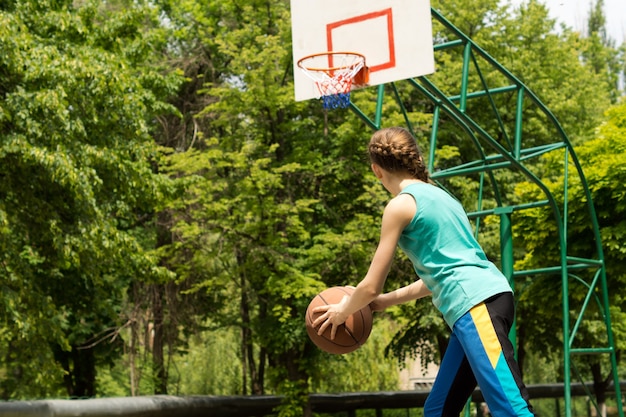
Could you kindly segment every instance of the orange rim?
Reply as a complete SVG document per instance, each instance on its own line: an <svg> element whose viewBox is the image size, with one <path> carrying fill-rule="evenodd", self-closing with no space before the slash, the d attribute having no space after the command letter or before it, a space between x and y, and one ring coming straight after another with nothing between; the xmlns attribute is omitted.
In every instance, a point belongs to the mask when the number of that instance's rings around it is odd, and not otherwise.
<svg viewBox="0 0 626 417"><path fill-rule="evenodd" d="M310 71L319 71L324 72L331 71L335 71L346 68L352 68L359 64L357 62L346 66L324 67L314 67L306 66L302 63L309 59L315 58L320 56L343 55L352 55L360 57L362 60L365 69L365 56L362 54L354 52L339 52L329 51L327 52L316 53L305 56L299 60L298 59L297 65L302 69Z"/></svg>

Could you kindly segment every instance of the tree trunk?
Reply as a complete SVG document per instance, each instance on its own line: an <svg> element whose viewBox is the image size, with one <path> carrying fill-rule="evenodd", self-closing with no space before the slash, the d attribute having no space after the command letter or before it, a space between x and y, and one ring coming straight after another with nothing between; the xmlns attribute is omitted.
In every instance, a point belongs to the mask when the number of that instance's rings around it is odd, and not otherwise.
<svg viewBox="0 0 626 417"><path fill-rule="evenodd" d="M95 384L96 372L94 352L93 348L82 349L76 346L72 346L72 350L70 352L62 350L61 348L56 348L54 354L55 358L61 365L65 372L63 377L64 383L68 396L74 398L89 398L95 396Z"/></svg>
<svg viewBox="0 0 626 417"><path fill-rule="evenodd" d="M306 348L304 352L292 349L279 356L276 366L282 366L287 372L287 378L290 382L294 383L297 388L297 392L295 393L299 398L301 394L308 394L309 390L308 382L309 376L308 372L302 367L303 357L307 356ZM303 417L311 417L313 414L308 399L308 395L301 397L303 398L307 398L306 402L302 405L302 413Z"/></svg>
<svg viewBox="0 0 626 417"><path fill-rule="evenodd" d="M246 281L243 273L240 278L241 290L240 306L242 339L242 359L247 366L244 375L244 382L248 381L252 395L263 395L263 389L262 385L259 385L258 375L255 358L254 357L254 348L252 340L252 336L250 312L250 308L246 290ZM247 386L244 384L244 395L247 395Z"/></svg>
<svg viewBox="0 0 626 417"><path fill-rule="evenodd" d="M164 290L163 285L156 284L152 286L152 307L153 323L152 348L153 370L155 383L154 390L155 395L167 394L167 375L164 357L164 329L163 294Z"/></svg>
<svg viewBox="0 0 626 417"><path fill-rule="evenodd" d="M596 398L597 404L599 408L601 417L606 417L606 393L610 379L606 379L602 377L601 364L597 362L590 365L590 366L593 377L593 385Z"/></svg>
<svg viewBox="0 0 626 417"><path fill-rule="evenodd" d="M94 349L90 348L83 349L79 347L72 350L72 359L74 367L74 396L80 398L90 398L96 396L95 387L96 371Z"/></svg>
<svg viewBox="0 0 626 417"><path fill-rule="evenodd" d="M131 318L132 322L130 328L131 333L130 342L128 354L129 358L129 368L130 386L131 396L135 396L139 395L139 389L138 391L139 381L139 375L137 371L137 366L136 361L138 345L138 323L135 318Z"/></svg>
<svg viewBox="0 0 626 417"><path fill-rule="evenodd" d="M155 382L154 389L154 395L168 394L168 388L167 383L168 375L165 357L164 349L166 341L165 316L166 294L166 284L151 284L153 329L152 340L153 377ZM156 243L156 248L160 248L168 245L172 243L171 230L170 231L171 221L170 213L166 211L162 211L157 214ZM170 305L169 313L172 314L172 309Z"/></svg>

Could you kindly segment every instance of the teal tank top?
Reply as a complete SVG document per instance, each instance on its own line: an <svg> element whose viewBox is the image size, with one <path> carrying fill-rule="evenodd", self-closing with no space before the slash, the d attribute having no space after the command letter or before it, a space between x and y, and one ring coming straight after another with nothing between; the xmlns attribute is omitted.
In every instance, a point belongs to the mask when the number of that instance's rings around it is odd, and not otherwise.
<svg viewBox="0 0 626 417"><path fill-rule="evenodd" d="M404 188L400 194L410 194L416 201L417 209L415 216L403 231L399 240L399 245L411 261L417 274L432 293L432 302L442 314L447 324L452 328L455 322L474 306L494 295L512 291L507 279L487 257L475 238L467 216L461 204L442 189L427 183L415 183Z"/></svg>

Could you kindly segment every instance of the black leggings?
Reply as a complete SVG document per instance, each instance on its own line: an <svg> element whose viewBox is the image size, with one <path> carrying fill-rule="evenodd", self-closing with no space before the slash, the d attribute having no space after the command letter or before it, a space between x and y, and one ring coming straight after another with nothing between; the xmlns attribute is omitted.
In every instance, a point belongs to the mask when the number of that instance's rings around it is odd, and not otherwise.
<svg viewBox="0 0 626 417"><path fill-rule="evenodd" d="M512 293L507 292L494 296L475 306L454 324L449 344L443 358L439 372L431 392L424 407L424 417L452 416L458 417L474 389L478 384L492 415L496 417L521 416L534 416L527 391L522 381L518 365L514 357L514 348L508 337L514 318L514 301Z"/></svg>

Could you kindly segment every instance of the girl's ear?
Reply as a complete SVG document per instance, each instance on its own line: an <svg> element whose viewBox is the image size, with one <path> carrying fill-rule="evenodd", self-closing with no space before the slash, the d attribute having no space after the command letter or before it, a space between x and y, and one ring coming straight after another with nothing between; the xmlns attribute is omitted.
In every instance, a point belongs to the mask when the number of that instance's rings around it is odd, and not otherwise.
<svg viewBox="0 0 626 417"><path fill-rule="evenodd" d="M372 163L371 166L371 168L375 175L379 180L382 179L383 174L382 172L382 168L378 165L374 163Z"/></svg>

